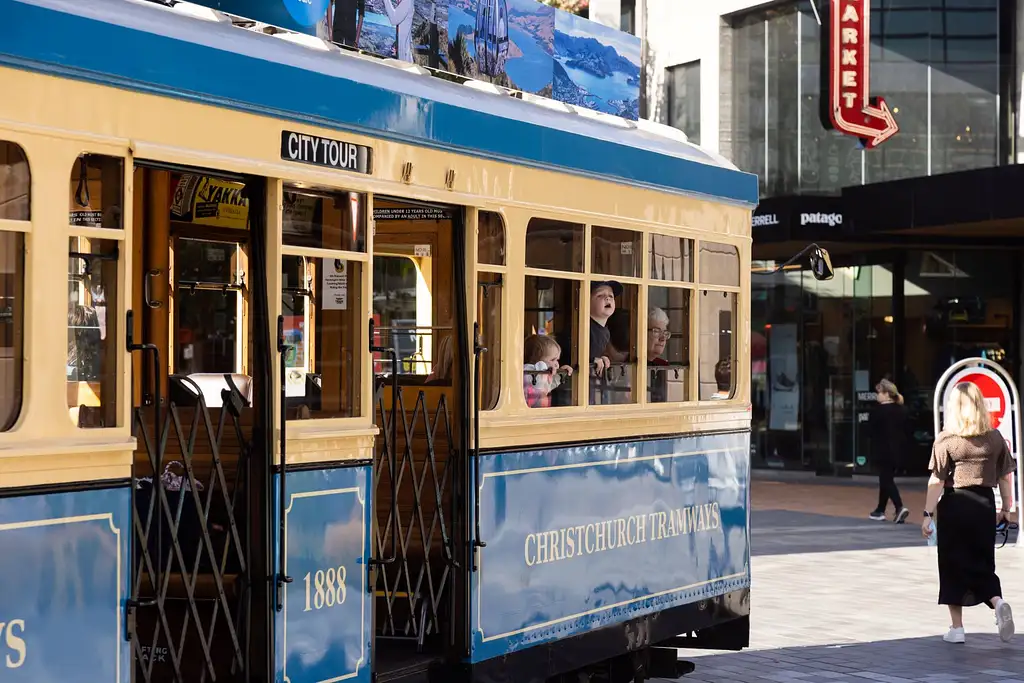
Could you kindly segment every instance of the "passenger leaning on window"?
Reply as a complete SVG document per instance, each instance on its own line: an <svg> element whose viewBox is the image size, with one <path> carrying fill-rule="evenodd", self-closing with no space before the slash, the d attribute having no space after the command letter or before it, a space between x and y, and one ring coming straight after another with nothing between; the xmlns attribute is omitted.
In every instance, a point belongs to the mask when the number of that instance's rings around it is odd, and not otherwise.
<svg viewBox="0 0 1024 683"><path fill-rule="evenodd" d="M623 287L618 281L599 281L591 283L589 362L593 363L595 374L600 377L610 366L611 362L608 354L615 352L610 348L611 334L607 326L609 318L614 314L616 307L616 297L621 296L623 292Z"/></svg>
<svg viewBox="0 0 1024 683"><path fill-rule="evenodd" d="M561 383L560 371L569 376L573 375L571 366L560 366L559 359L562 349L555 339L549 336L533 334L524 341L524 376L523 381L524 395L528 406L532 408L541 407L551 407L551 394Z"/></svg>
<svg viewBox="0 0 1024 683"><path fill-rule="evenodd" d="M985 604L995 611L998 633L1004 642L1009 641L1015 632L1010 605L1003 599L1000 580L995 571L995 549L996 525L1002 521L1017 522L1017 512L1011 512L1013 498L1011 478L1015 465L1002 435L992 427L984 397L978 387L971 383L960 383L953 388L946 402L943 431L936 436L929 468L931 472L926 499L922 533L926 537L937 532L939 583L938 603L948 606L952 623L943 640L950 643L965 643L965 636L962 618L963 607ZM998 484L1003 507L996 512L993 489ZM929 523L934 514L935 531Z"/></svg>

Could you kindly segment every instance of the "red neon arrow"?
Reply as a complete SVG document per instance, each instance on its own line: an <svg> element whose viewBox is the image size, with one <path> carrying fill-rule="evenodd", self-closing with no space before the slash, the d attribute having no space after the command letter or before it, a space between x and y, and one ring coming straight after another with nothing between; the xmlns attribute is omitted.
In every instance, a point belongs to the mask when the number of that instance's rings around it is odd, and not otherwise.
<svg viewBox="0 0 1024 683"><path fill-rule="evenodd" d="M870 0L831 0L831 54L830 75L831 87L830 118L835 129L861 139L866 148L873 148L893 136L900 128L883 98L869 98L870 84L870 26L869 22Z"/></svg>

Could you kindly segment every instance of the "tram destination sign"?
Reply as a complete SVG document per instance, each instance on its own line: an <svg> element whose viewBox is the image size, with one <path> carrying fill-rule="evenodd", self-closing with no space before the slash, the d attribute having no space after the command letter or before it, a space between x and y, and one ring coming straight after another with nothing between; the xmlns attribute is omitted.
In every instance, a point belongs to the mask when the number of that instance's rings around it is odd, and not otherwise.
<svg viewBox="0 0 1024 683"><path fill-rule="evenodd" d="M281 158L288 161L303 163L339 170L368 174L372 173L372 150L368 146L285 130L283 130L281 136Z"/></svg>
<svg viewBox="0 0 1024 683"><path fill-rule="evenodd" d="M870 93L870 0L829 0L827 14L828 40L823 41L821 92L821 120L825 127L859 138L864 147L868 149L878 146L896 134L899 128L892 112L882 97L872 97Z"/></svg>

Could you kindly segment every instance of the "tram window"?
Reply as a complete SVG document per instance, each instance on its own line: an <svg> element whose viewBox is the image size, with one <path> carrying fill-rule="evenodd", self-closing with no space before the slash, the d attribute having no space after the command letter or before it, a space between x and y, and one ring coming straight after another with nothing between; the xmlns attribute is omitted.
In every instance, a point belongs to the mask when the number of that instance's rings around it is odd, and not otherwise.
<svg viewBox="0 0 1024 683"><path fill-rule="evenodd" d="M366 218L366 194L308 189L286 184L284 189L283 212L283 241L285 245L357 252L365 252Z"/></svg>
<svg viewBox="0 0 1024 683"><path fill-rule="evenodd" d="M364 343L361 332L361 309L362 263L339 258L315 258L285 254L282 258L282 312L284 319L285 342L289 347L285 354L285 387L290 419L319 419L356 417L360 415L361 391L361 353Z"/></svg>
<svg viewBox="0 0 1024 683"><path fill-rule="evenodd" d="M118 387L117 362L122 350L117 338L118 284L118 241L71 236L69 243L68 294L68 348L66 369L67 385L67 403L72 420L81 428L115 427L117 422L116 398Z"/></svg>
<svg viewBox="0 0 1024 683"><path fill-rule="evenodd" d="M648 291L648 304L646 336L648 373L648 403L679 402L689 400L688 381L690 369L690 332L691 290L677 287L650 287Z"/></svg>
<svg viewBox="0 0 1024 683"><path fill-rule="evenodd" d="M124 163L123 158L92 154L83 154L78 157L71 170L70 185L69 224L73 226L115 229L122 229L122 217L124 176Z"/></svg>
<svg viewBox="0 0 1024 683"><path fill-rule="evenodd" d="M22 403L24 316L24 234L12 232L0 232L0 431L7 431L13 426L19 415Z"/></svg>
<svg viewBox="0 0 1024 683"><path fill-rule="evenodd" d="M578 328L580 285L578 281L558 278L527 276L525 280L525 330L523 387L527 404L532 407L565 406L578 405L576 372L580 369L578 352L579 336ZM547 363L557 357L559 368L557 375L553 370L553 363ZM536 366L539 361L545 361L545 366L538 370Z"/></svg>
<svg viewBox="0 0 1024 683"><path fill-rule="evenodd" d="M399 373L411 375L426 376L429 383L451 385L453 350L451 341L445 342L452 330L434 327L434 304L432 294L432 260L430 256L376 255L373 259L374 275L373 315L378 335L376 343L396 350L400 362ZM375 372L391 372L387 356L375 354Z"/></svg>
<svg viewBox="0 0 1024 683"><path fill-rule="evenodd" d="M642 235L633 231L593 226L592 231L592 257L590 273L630 277L641 277Z"/></svg>
<svg viewBox="0 0 1024 683"><path fill-rule="evenodd" d="M478 215L478 263L485 265L495 265L500 266L505 265L505 231L502 216L496 212L480 211Z"/></svg>
<svg viewBox="0 0 1024 683"><path fill-rule="evenodd" d="M245 279L244 254L239 243L178 237L176 241L175 258L175 310L177 337L175 347L175 371L184 374L209 373L239 373L243 371L243 339L240 322L244 316L244 285Z"/></svg>
<svg viewBox="0 0 1024 683"><path fill-rule="evenodd" d="M637 314L638 286L630 284L622 284L612 280L595 280L590 283L589 296L590 328L589 355L589 402L594 405L627 404L634 403L636 399L633 389L637 370Z"/></svg>
<svg viewBox="0 0 1024 683"><path fill-rule="evenodd" d="M740 271L738 250L732 245L703 241L700 244L700 256L699 277L702 284L726 286L740 286Z"/></svg>
<svg viewBox="0 0 1024 683"><path fill-rule="evenodd" d="M700 326L700 338L698 350L699 366L700 400L719 400L731 398L734 394L735 380L737 297L735 293L729 292L702 290L699 308Z"/></svg>
<svg viewBox="0 0 1024 683"><path fill-rule="evenodd" d="M693 282L693 240L672 236L651 233L649 245L649 263L650 279L680 282Z"/></svg>
<svg viewBox="0 0 1024 683"><path fill-rule="evenodd" d="M526 263L527 267L570 272L582 272L584 264L584 225L533 217L528 224L526 239Z"/></svg>
<svg viewBox="0 0 1024 683"><path fill-rule="evenodd" d="M20 146L12 142L0 141L0 219L30 221L30 172L28 163L24 152ZM0 414L0 424L2 424L2 414Z"/></svg>
<svg viewBox="0 0 1024 683"><path fill-rule="evenodd" d="M488 350L483 355L481 363L481 375L480 402L481 410L493 410L497 405L500 397L501 375L502 304L503 298L502 275L481 272L478 276L478 310L477 319L480 324L481 345Z"/></svg>

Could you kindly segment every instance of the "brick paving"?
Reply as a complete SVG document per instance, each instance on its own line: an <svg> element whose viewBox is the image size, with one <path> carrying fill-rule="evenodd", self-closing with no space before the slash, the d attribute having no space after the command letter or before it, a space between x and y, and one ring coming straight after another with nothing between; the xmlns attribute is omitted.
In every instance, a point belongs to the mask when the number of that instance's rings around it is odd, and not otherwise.
<svg viewBox="0 0 1024 683"><path fill-rule="evenodd" d="M992 610L981 606L965 610L966 645L951 645L940 640L948 625L948 611L936 604L937 578L935 549L927 546L920 537L919 522L924 493L923 484L901 487L916 522L898 526L865 519L875 500L875 488L857 485L826 485L819 482L753 482L752 545L752 645L740 654L683 650L680 655L696 663L696 672L678 680L684 683L910 683L1024 683L1024 632L1007 645L997 638ZM997 570L1003 582L1005 597L1014 605L1019 631L1024 631L1024 550L1007 546L997 551Z"/></svg>

